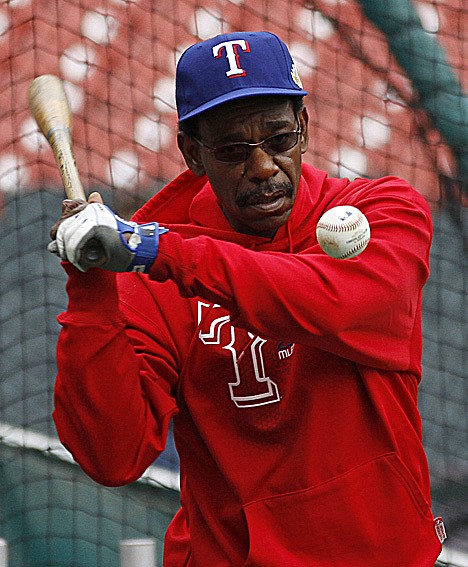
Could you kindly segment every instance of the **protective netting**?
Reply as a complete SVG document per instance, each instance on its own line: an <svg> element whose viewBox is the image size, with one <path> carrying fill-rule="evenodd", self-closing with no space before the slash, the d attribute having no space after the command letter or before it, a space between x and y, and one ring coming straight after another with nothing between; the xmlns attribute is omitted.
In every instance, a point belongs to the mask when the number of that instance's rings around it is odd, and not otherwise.
<svg viewBox="0 0 468 567"><path fill-rule="evenodd" d="M49 72L62 77L73 109L75 154L85 189L100 189L111 206L126 216L183 168L175 137L174 71L178 56L187 45L221 32L261 29L276 32L290 47L308 95L311 141L305 160L335 176L372 177L389 174L405 177L426 197L434 212L435 236L432 254L432 274L424 295L424 377L420 394L425 444L431 469L435 513L445 516L449 538L447 545L458 553L443 558L447 565L464 565L467 545L468 457L467 296L466 248L468 223L463 191L467 184L468 102L463 93L468 83L467 13L460 0L370 2L346 0L205 0L133 0L9 0L0 5L0 355L0 536L9 542L11 567L23 565L109 567L117 565L118 541L123 538L154 536L161 554L164 530L177 507L177 458L171 445L149 480L121 489L101 488L85 477L59 446L51 418L57 332L56 315L66 307L65 278L56 258L47 253L48 231L59 213L62 189L53 155L28 111L27 90L34 76Z"/></svg>

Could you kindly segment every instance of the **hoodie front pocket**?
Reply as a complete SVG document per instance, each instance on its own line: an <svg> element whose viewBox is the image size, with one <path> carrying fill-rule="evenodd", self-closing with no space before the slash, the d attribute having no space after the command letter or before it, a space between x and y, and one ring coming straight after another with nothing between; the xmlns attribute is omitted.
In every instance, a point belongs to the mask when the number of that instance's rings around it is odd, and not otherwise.
<svg viewBox="0 0 468 567"><path fill-rule="evenodd" d="M396 454L392 453L378 457L326 482L314 487L253 502L244 507L250 536L250 551L245 567L365 567L433 567L440 552L440 544L434 530L430 508L409 471Z"/></svg>

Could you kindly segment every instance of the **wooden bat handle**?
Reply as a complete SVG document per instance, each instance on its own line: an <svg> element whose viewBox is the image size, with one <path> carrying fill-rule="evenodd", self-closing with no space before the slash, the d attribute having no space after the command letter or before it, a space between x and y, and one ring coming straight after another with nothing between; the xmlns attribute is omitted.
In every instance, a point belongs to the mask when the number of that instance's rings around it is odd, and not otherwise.
<svg viewBox="0 0 468 567"><path fill-rule="evenodd" d="M47 74L36 77L32 82L28 92L30 109L39 127L51 146L57 163L67 197L71 199L81 199L86 201L86 196L79 175L73 150L72 139L72 115L62 81L54 75ZM88 243L83 251L84 259L90 267L102 265L107 259L101 244L95 239Z"/></svg>

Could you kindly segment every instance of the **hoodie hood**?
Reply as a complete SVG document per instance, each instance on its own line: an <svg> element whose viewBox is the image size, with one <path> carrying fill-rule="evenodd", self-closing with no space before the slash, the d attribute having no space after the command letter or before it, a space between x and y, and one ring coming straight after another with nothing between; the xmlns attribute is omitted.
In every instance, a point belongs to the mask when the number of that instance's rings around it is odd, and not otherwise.
<svg viewBox="0 0 468 567"><path fill-rule="evenodd" d="M207 177L197 177L189 170L185 171L155 195L140 209L133 215L132 220L141 223L155 221L176 231L188 238L203 234L218 239L237 243L245 247L262 250L292 252L306 238L310 239L310 223L319 221L313 218L317 203L320 199L327 176L325 172L303 163L302 174L295 203L287 223L279 229L273 239L238 233L232 228L221 209Z"/></svg>

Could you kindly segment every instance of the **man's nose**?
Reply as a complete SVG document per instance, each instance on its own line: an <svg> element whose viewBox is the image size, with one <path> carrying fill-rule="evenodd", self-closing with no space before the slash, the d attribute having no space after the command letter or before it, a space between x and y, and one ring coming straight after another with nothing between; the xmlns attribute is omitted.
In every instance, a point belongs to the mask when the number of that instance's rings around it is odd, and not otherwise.
<svg viewBox="0 0 468 567"><path fill-rule="evenodd" d="M245 163L245 174L250 181L260 180L264 181L275 175L279 170L279 166L275 163L274 156L270 155L259 146L254 148Z"/></svg>

